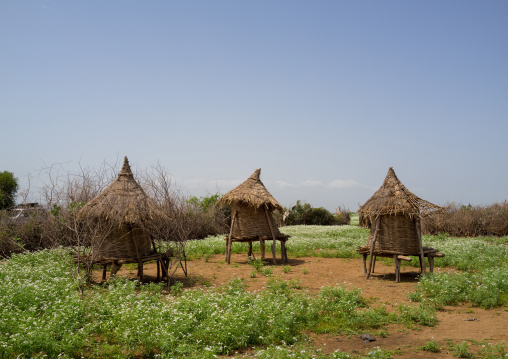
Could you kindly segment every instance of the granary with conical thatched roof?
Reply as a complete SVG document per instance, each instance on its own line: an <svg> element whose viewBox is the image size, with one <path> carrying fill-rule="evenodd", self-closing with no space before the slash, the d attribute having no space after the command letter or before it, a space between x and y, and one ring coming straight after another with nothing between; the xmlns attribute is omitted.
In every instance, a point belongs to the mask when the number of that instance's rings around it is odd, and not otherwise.
<svg viewBox="0 0 508 359"><path fill-rule="evenodd" d="M82 221L86 220L92 223L110 223L112 228L103 238L93 238L92 243L92 255L96 260L106 262L110 260L113 264L112 274L120 267L119 263L130 261L137 262L141 267L140 272L142 277L142 260L153 253L152 242L148 230L152 222L170 220L159 206L148 196L134 178L127 157L125 157L122 169L115 180L101 193L89 202L80 210L79 217Z"/></svg>
<svg viewBox="0 0 508 359"><path fill-rule="evenodd" d="M420 220L422 216L442 208L424 200L415 195L404 186L397 177L391 166L382 185L358 210L359 215L363 224L368 224L371 229L366 246L358 249L364 255L364 268L367 279L374 268L375 256L393 256L396 263L396 280L400 281L400 260L410 260L409 256L419 256L422 272L425 273L425 266L424 257L428 257L432 271L434 257L443 255L436 250L422 246ZM370 254L370 261L368 271L365 267L366 254Z"/></svg>
<svg viewBox="0 0 508 359"><path fill-rule="evenodd" d="M281 241L281 253L283 261L287 261L287 257L285 247L285 243L290 236L281 234L274 222L272 212L275 210L283 211L284 209L269 192L260 179L260 175L261 169L257 169L248 179L224 195L221 199L221 204L229 204L231 208L232 217L230 233L226 240L226 261L230 263L231 246L232 242L249 242L249 258L252 254L252 242L256 241L260 241L261 251L261 257L264 258L265 246L265 240L273 240L272 248L273 260L276 264L275 251L276 240Z"/></svg>

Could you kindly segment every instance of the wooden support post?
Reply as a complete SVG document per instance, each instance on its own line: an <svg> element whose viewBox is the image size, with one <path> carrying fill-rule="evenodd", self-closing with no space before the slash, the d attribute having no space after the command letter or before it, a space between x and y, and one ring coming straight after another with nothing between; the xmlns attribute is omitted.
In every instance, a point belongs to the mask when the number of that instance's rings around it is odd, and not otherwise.
<svg viewBox="0 0 508 359"><path fill-rule="evenodd" d="M250 261L252 254L252 241L249 241L248 253L248 257Z"/></svg>
<svg viewBox="0 0 508 359"><path fill-rule="evenodd" d="M134 237L133 228L131 225L128 225L129 231L130 231L131 239L135 248L137 257L138 265L138 270L137 275L139 278L142 283L143 277L143 265L141 259L141 258L137 244L137 243Z"/></svg>
<svg viewBox="0 0 508 359"><path fill-rule="evenodd" d="M375 229L374 236L371 246L370 253L370 257L369 268L366 276L367 280L370 276L373 266L373 255L376 241L377 241L378 232L379 230L380 220L380 216L378 215L376 219Z"/></svg>
<svg viewBox="0 0 508 359"><path fill-rule="evenodd" d="M226 252L225 259L228 265L229 263L230 265L231 249L232 241L232 237L233 229L236 218L238 211L236 210L233 215L231 225L230 231L226 245Z"/></svg>
<svg viewBox="0 0 508 359"><path fill-rule="evenodd" d="M421 224L420 219L419 217L415 219L415 223L416 227L417 235L419 243L420 258L421 264L421 273L424 274L425 274L426 270L425 265L425 260L424 255L422 242L421 235Z"/></svg>
<svg viewBox="0 0 508 359"><path fill-rule="evenodd" d="M140 278L140 282L144 281L143 280L143 263L144 262L140 261L138 263L138 277Z"/></svg>
<svg viewBox="0 0 508 359"><path fill-rule="evenodd" d="M157 266L157 281L161 280L160 279L160 264L161 266L160 262L161 260L159 257L159 260L158 258L156 262Z"/></svg>
<svg viewBox="0 0 508 359"><path fill-rule="evenodd" d="M395 270L396 282L399 283L400 281L400 262L401 264L399 257L398 259L398 255L394 255L393 258L394 258L395 266Z"/></svg>
<svg viewBox="0 0 508 359"><path fill-rule="evenodd" d="M264 260L265 258L265 241L264 239L260 239L260 244L261 256L261 260Z"/></svg>
<svg viewBox="0 0 508 359"><path fill-rule="evenodd" d="M367 253L362 253L362 257L363 267L364 274L367 278L367 270L366 263Z"/></svg>
<svg viewBox="0 0 508 359"><path fill-rule="evenodd" d="M271 221L270 216L266 207L265 205L265 213L267 220L271 233L273 239L272 248L273 264L277 264L276 256L275 252L276 246L276 240L275 233L273 229Z"/></svg>
<svg viewBox="0 0 508 359"><path fill-rule="evenodd" d="M104 280L105 282L106 278L107 268L107 264L104 264L103 267L103 271L102 280Z"/></svg>

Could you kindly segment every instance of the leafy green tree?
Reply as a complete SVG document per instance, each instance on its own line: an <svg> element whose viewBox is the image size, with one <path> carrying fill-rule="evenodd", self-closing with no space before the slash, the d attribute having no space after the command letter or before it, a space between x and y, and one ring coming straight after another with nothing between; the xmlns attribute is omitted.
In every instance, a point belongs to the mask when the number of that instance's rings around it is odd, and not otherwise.
<svg viewBox="0 0 508 359"><path fill-rule="evenodd" d="M18 190L18 180L12 172L5 171L0 173L0 209L7 209L14 206L15 202L15 195Z"/></svg>

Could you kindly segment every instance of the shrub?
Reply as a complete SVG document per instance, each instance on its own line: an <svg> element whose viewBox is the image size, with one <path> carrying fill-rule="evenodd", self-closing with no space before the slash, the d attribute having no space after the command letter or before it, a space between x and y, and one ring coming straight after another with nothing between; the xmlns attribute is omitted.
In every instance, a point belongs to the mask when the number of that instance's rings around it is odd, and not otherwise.
<svg viewBox="0 0 508 359"><path fill-rule="evenodd" d="M459 237L488 236L504 236L508 235L508 201L500 203L495 203L489 206L472 206L471 204L465 205L454 203L445 204L443 211L427 216L422 219L422 232L425 234L436 235L440 233L446 233L451 236Z"/></svg>
<svg viewBox="0 0 508 359"><path fill-rule="evenodd" d="M331 225L348 224L350 221L350 215L349 210L339 207L336 214L334 214L322 207L314 208L308 203L302 203L299 199L294 207L286 212L287 214L285 223L288 225Z"/></svg>

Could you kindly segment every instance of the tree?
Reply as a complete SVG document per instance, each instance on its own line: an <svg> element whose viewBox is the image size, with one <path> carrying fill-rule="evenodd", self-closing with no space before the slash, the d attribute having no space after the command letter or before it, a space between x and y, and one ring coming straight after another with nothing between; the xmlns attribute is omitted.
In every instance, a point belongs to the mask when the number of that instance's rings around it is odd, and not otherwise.
<svg viewBox="0 0 508 359"><path fill-rule="evenodd" d="M15 195L18 190L18 180L12 172L5 171L0 173L0 209L7 209L13 207L15 203Z"/></svg>

